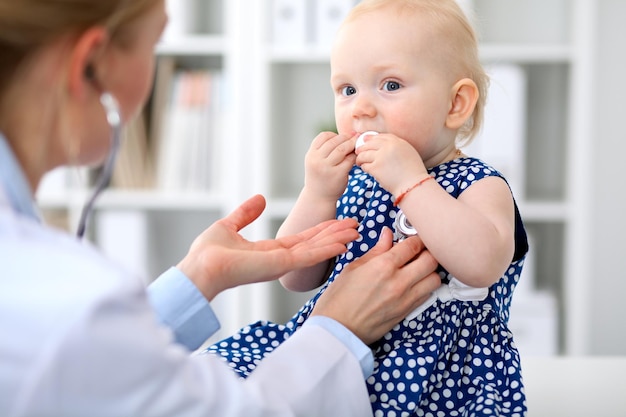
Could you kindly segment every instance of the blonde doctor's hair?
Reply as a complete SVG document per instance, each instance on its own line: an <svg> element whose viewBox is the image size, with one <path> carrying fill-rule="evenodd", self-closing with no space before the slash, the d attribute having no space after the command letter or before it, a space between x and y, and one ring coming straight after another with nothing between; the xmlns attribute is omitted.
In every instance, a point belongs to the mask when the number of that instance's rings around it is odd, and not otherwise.
<svg viewBox="0 0 626 417"><path fill-rule="evenodd" d="M456 140L459 147L468 144L478 133L483 123L484 111L489 85L489 79L479 59L478 48L478 37L469 20L455 0L363 0L351 10L344 22L348 22L364 14L373 12L383 9L394 9L401 17L425 16L433 23L433 27L440 36L442 42L435 46L441 54L446 65L457 70L460 78L469 78L478 86L479 97L471 118L466 123L458 132Z"/></svg>
<svg viewBox="0 0 626 417"><path fill-rule="evenodd" d="M63 36L78 34L91 27L101 25L108 28L113 44L123 47L133 41L127 29L136 19L145 13L160 0L0 0L0 100L4 97L7 87L19 71L20 66L33 54L48 44Z"/></svg>

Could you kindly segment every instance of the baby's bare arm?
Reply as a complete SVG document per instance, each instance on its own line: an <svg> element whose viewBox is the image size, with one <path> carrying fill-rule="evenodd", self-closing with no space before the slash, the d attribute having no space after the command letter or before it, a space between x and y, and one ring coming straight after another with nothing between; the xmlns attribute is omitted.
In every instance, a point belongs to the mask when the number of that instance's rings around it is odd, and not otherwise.
<svg viewBox="0 0 626 417"><path fill-rule="evenodd" d="M278 231L277 237L294 234L325 221L335 218L336 203L346 187L349 172L355 161L354 146L356 138L331 132L322 132L313 141L305 157L305 184L292 210ZM318 287L325 281L331 261L325 261L319 264L305 269L292 271L281 277L280 282L286 288L293 291L307 291Z"/></svg>
<svg viewBox="0 0 626 417"><path fill-rule="evenodd" d="M503 275L513 258L515 222L513 199L508 185L500 177L488 177L474 183L457 198L451 196L434 181L428 181L407 194L399 205L431 253L446 270L465 284L475 287L487 287L493 284Z"/></svg>

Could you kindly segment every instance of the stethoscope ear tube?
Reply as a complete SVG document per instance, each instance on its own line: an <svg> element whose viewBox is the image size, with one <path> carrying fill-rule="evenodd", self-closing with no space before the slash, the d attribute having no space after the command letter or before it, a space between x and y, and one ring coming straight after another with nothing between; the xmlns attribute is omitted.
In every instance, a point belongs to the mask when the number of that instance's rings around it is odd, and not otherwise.
<svg viewBox="0 0 626 417"><path fill-rule="evenodd" d="M121 115L118 102L112 94L105 92L100 95L100 101L105 110L107 123L109 124L111 132L111 145L109 153L98 178L94 190L92 194L83 207L77 229L76 235L80 239L84 236L86 229L88 219L92 211L96 199L103 190L109 185L115 163L120 147L122 126L121 119Z"/></svg>

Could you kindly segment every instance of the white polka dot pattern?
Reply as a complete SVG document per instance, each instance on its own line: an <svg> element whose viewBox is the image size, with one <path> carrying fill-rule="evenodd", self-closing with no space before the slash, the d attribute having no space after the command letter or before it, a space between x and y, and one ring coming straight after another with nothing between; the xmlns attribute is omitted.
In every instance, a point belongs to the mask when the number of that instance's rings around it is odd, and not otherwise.
<svg viewBox="0 0 626 417"><path fill-rule="evenodd" d="M375 416L526 416L526 404L520 368L519 356L507 324L512 293L519 278L523 263L523 258L512 263L504 276L490 288L488 297L481 302L438 301L413 320L405 320L372 346L375 359L374 373L366 380ZM377 184L373 178L357 167L353 167L346 190L337 205L337 218L352 217L358 219L361 238L348 245L348 252L338 258L333 272L321 290L298 311L287 324L279 324L260 321L244 328L239 333L208 348L207 352L221 355L240 376L245 378L262 358L292 334L306 319L319 296L341 271L346 264L367 252L377 241L383 226L393 228L393 222L398 212L393 205L392 196ZM474 182L488 176L502 175L476 158L461 158L436 167L431 170L437 181L447 192L456 197ZM451 276L441 267L439 273L445 283Z"/></svg>

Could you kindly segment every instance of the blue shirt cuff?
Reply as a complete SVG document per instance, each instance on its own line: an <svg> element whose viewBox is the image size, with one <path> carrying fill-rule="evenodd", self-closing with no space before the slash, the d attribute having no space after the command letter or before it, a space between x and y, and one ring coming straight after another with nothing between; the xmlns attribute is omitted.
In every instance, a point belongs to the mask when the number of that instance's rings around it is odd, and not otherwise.
<svg viewBox="0 0 626 417"><path fill-rule="evenodd" d="M171 267L147 287L148 298L161 323L171 328L174 333L176 342L186 346L190 351L198 348L212 335L220 328L220 323L206 298L201 293L188 277L175 267Z"/></svg>
<svg viewBox="0 0 626 417"><path fill-rule="evenodd" d="M316 316L308 317L303 326L312 325L319 325L331 333L347 347L359 361L364 377L367 378L372 374L374 365L372 350L366 345L348 329L340 323L333 319L323 316Z"/></svg>

